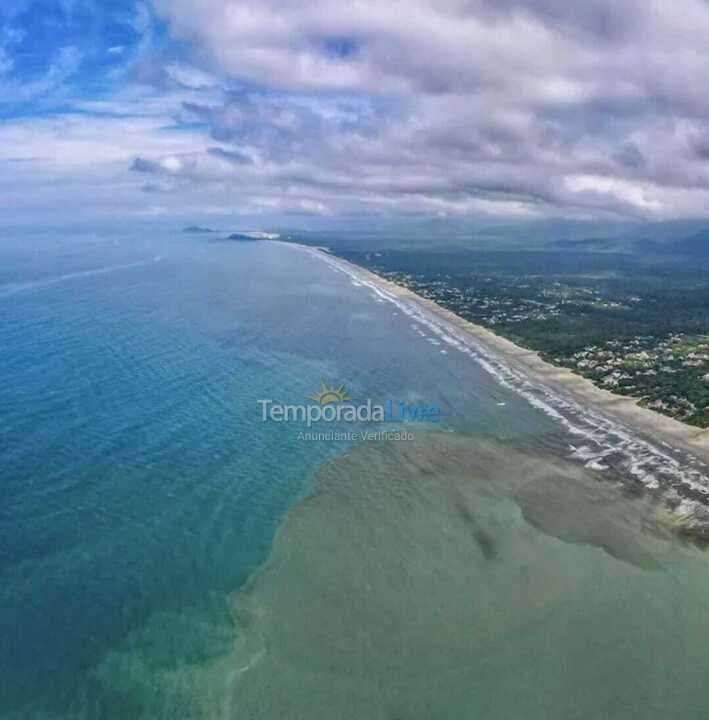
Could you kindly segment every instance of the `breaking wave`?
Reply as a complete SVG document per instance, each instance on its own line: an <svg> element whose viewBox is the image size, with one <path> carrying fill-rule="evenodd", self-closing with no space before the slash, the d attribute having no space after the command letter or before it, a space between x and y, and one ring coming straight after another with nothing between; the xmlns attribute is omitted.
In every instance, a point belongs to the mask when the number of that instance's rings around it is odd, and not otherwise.
<svg viewBox="0 0 709 720"><path fill-rule="evenodd" d="M562 391L531 379L523 372L511 366L501 355L445 319L433 313L415 299L403 298L388 291L349 263L318 251L305 248L335 270L348 276L354 285L366 288L378 302L389 302L416 323L415 331L422 335L421 325L440 341L473 359L500 385L514 392L565 429L575 440L569 444L569 456L591 469L602 472L614 471L626 480L630 477L649 491L661 492L675 506L675 512L679 517L690 518L709 501L709 477L705 472L707 465L690 453L644 438L624 424L580 403Z"/></svg>

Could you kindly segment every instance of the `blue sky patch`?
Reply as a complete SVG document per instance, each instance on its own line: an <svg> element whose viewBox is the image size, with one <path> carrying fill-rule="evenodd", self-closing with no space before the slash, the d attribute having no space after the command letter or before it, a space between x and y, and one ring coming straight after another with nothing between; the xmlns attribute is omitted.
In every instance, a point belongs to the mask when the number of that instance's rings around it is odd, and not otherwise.
<svg viewBox="0 0 709 720"><path fill-rule="evenodd" d="M55 111L71 97L78 99L99 96L114 88L138 59L154 49L162 31L148 5L144 2L113 0L25 0L0 9L0 27L2 31L0 42L0 115L6 117Z"/></svg>

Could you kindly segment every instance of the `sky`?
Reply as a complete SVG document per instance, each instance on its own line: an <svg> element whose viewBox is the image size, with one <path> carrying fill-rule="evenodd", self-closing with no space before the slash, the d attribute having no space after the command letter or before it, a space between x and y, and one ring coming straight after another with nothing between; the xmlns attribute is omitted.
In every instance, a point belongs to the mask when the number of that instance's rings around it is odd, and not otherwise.
<svg viewBox="0 0 709 720"><path fill-rule="evenodd" d="M469 217L663 220L709 217L709 0L333 0L2 0L0 14L0 222L53 222L75 218L212 218L221 224L239 217L260 217L265 225L280 218L397 217Z"/></svg>

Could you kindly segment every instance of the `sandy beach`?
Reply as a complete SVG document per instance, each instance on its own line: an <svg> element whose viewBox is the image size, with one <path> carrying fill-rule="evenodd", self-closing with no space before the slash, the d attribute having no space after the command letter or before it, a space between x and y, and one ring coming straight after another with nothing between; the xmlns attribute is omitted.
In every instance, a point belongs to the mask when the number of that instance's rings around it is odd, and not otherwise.
<svg viewBox="0 0 709 720"><path fill-rule="evenodd" d="M485 328L464 319L436 303L417 294L370 271L331 254L324 248L316 248L316 252L332 258L365 281L397 297L414 302L455 327L503 358L507 365L523 373L532 381L566 394L582 407L589 407L613 421L624 425L660 445L666 445L690 453L701 462L709 464L709 430L698 429L638 405L637 400L617 395L596 386L589 380L567 369L555 366L543 360L537 352L521 347Z"/></svg>

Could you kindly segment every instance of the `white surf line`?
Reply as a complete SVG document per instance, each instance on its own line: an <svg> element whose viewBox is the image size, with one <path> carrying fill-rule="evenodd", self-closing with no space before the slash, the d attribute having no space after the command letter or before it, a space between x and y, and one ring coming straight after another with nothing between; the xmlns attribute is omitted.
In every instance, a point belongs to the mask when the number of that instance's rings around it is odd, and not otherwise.
<svg viewBox="0 0 709 720"><path fill-rule="evenodd" d="M150 259L112 266L92 269L38 280L25 283L13 284L4 287L0 286L0 297L5 297L24 292L40 289L80 278L112 273L118 271L146 265L158 262L163 259L163 256L159 255Z"/></svg>
<svg viewBox="0 0 709 720"><path fill-rule="evenodd" d="M511 367L495 352L445 319L432 313L414 300L397 297L358 272L348 263L321 251L301 246L305 250L319 258L335 270L346 275L359 286L365 287L380 301L390 302L415 321L427 327L449 345L472 358L501 385L523 397L534 407L564 427L570 433L593 443L600 449L590 458L576 457L588 467L601 470L609 467L599 461L615 454L623 454L627 460L625 470L651 490L661 488L661 479L670 484L669 490L673 490L672 483L684 485L709 496L709 477L692 468L684 467L678 460L649 441L636 436L633 431L622 423L581 405L569 396L563 396L548 386L532 381L523 373ZM676 512L690 515L695 502L683 500ZM688 461L698 462L689 451L682 450ZM572 422L562 412L572 415L576 422Z"/></svg>

